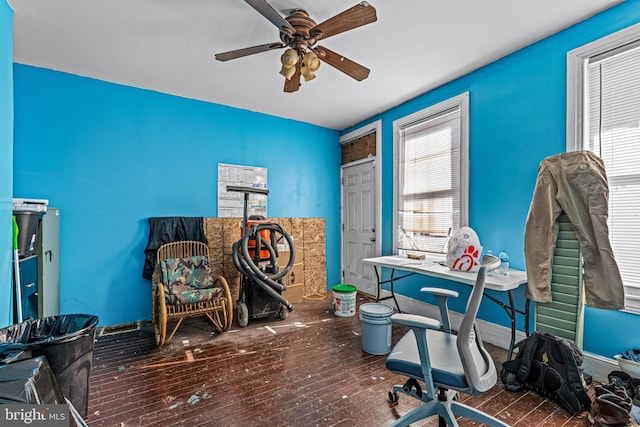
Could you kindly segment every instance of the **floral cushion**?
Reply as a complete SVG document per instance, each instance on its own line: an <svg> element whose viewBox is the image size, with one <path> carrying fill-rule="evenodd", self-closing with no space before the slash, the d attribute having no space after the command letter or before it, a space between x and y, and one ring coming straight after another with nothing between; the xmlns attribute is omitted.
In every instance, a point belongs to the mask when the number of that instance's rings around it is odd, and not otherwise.
<svg viewBox="0 0 640 427"><path fill-rule="evenodd" d="M219 297L224 289L215 287L215 282L211 276L208 263L208 258L205 256L193 256L184 258L168 259L160 262L160 266L162 281L164 287L167 304L192 303L214 300Z"/></svg>

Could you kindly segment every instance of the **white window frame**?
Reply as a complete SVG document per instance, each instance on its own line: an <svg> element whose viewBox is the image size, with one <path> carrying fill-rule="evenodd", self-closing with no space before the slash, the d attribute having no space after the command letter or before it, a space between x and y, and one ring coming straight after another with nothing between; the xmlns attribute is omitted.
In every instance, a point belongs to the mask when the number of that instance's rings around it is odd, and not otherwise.
<svg viewBox="0 0 640 427"><path fill-rule="evenodd" d="M566 148L567 152L585 149L586 145L584 126L588 122L585 118L588 112L585 108L587 92L586 87L588 80L588 65L590 58L599 55L616 48L621 47L635 41L640 40L640 23L632 26L573 50L567 53L567 109ZM627 297L625 303L627 307L626 311L640 314L640 310L629 308ZM638 306L637 301L633 305Z"/></svg>
<svg viewBox="0 0 640 427"><path fill-rule="evenodd" d="M402 137L401 130L408 125L436 116L457 107L460 111L460 227L467 226L469 219L469 108L469 92L464 93L441 102L394 121L393 126L393 147L394 151L393 176L393 248L394 255L399 253L397 242L398 218L398 196L400 161L399 156Z"/></svg>

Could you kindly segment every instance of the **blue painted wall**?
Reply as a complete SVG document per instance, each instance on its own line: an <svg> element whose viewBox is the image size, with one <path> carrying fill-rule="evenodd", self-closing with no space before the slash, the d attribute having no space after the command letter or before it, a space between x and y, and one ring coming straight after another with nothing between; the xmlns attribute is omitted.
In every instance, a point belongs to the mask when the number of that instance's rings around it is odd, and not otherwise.
<svg viewBox="0 0 640 427"><path fill-rule="evenodd" d="M148 216L217 216L217 163L241 164L268 168L268 215L275 217L326 217L328 283L339 283L339 254L340 152L338 132L303 123L232 108L104 82L53 71L15 64L15 116L14 194L18 197L49 199L50 205L61 208L61 311L65 313L89 313L99 315L101 324L114 324L151 318L150 282L141 278L148 235Z"/></svg>
<svg viewBox="0 0 640 427"><path fill-rule="evenodd" d="M393 174L393 121L441 101L468 91L470 95L470 224L478 233L483 246L495 252L504 249L510 254L512 268L524 269L523 237L525 223L536 180L538 164L544 157L566 151L566 55L568 51L636 23L640 22L640 0L629 0L620 5L427 93L345 131L345 133L372 121L381 119L383 123L383 183L382 187L383 213L383 254L391 254L393 244L392 215ZM585 336L584 347L586 351L609 357L631 348L640 348L640 334L629 332L640 330L640 316L622 312L613 312L587 308L585 316ZM488 301L481 305L480 318L508 326L507 318L500 308ZM420 299L418 283L408 281L399 285L400 293ZM463 285L434 281L434 285L444 284L468 296L469 290ZM517 305L524 306L524 292L522 288L517 296ZM457 311L464 312L464 301L451 306ZM523 330L523 322L519 321L519 328Z"/></svg>
<svg viewBox="0 0 640 427"><path fill-rule="evenodd" d="M339 149L335 131L226 107L198 102L15 64L15 136L14 195L50 199L52 205L62 208L62 309L66 312L89 312L99 314L103 325L150 318L149 284L140 277L147 234L146 217L166 215L216 216L216 164L222 162L269 167L270 216L318 216L327 218L328 285L339 282ZM471 203L470 222L487 248L509 251L514 268L524 268L523 231L539 162L545 157L565 150L566 56L567 51L640 21L640 0L627 0L623 4L355 126L381 119L383 123L383 253L392 252L392 121L460 93L470 91L471 125ZM640 347L640 341L627 331L639 330L640 316L587 308L585 323L585 350L609 357L630 347ZM505 313L491 303L482 303L480 318L507 325ZM187 192L197 180L199 193L195 198ZM419 298L410 284L400 292ZM7 261L0 263L0 274L8 275ZM0 53L5 45L4 33L0 33ZM179 202L173 203L166 193L174 193ZM297 135L310 133L313 137L302 140ZM516 302L523 303L525 295L518 293ZM466 294L469 289L448 284ZM0 146L3 154L12 148ZM0 73L0 84L6 80Z"/></svg>
<svg viewBox="0 0 640 427"><path fill-rule="evenodd" d="M11 201L12 197L13 167L12 159L13 153L13 43L12 35L13 21L13 12L5 0L0 0L0 154L0 297L0 328L12 324L11 319L12 313L10 300L12 286L12 206Z"/></svg>

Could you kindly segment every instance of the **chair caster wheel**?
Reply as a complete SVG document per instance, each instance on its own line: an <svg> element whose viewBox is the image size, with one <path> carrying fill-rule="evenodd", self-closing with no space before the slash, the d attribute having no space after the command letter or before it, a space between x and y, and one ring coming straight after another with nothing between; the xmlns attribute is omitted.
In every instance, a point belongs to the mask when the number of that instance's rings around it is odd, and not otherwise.
<svg viewBox="0 0 640 427"><path fill-rule="evenodd" d="M398 394L397 392L393 391L389 391L388 394L389 402L392 403L397 403L399 399Z"/></svg>

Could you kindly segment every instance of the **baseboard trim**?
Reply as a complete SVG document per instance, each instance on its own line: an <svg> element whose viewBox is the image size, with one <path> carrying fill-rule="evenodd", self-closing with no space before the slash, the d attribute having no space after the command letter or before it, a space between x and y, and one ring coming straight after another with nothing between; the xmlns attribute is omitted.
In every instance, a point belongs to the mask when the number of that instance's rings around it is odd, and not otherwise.
<svg viewBox="0 0 640 427"><path fill-rule="evenodd" d="M100 336L113 335L117 334L135 331L140 329L140 321L135 322L131 322L101 327L96 335Z"/></svg>
<svg viewBox="0 0 640 427"><path fill-rule="evenodd" d="M608 375L611 371L620 369L619 368L616 360L589 353L584 353L584 372L592 377L596 381L602 383L608 383Z"/></svg>
<svg viewBox="0 0 640 427"><path fill-rule="evenodd" d="M592 377L594 381L608 383L608 373L619 368L615 360L589 353L584 353L584 372ZM484 341L501 348L508 349L510 343L511 329L507 327L478 319L477 323ZM401 310L405 312L422 315L438 319L440 318L438 306L401 295L396 294L396 298ZM451 310L450 317L453 329L458 329L463 319L463 314ZM526 336L522 331L516 331L516 343ZM394 300L390 299L381 302L395 309Z"/></svg>

